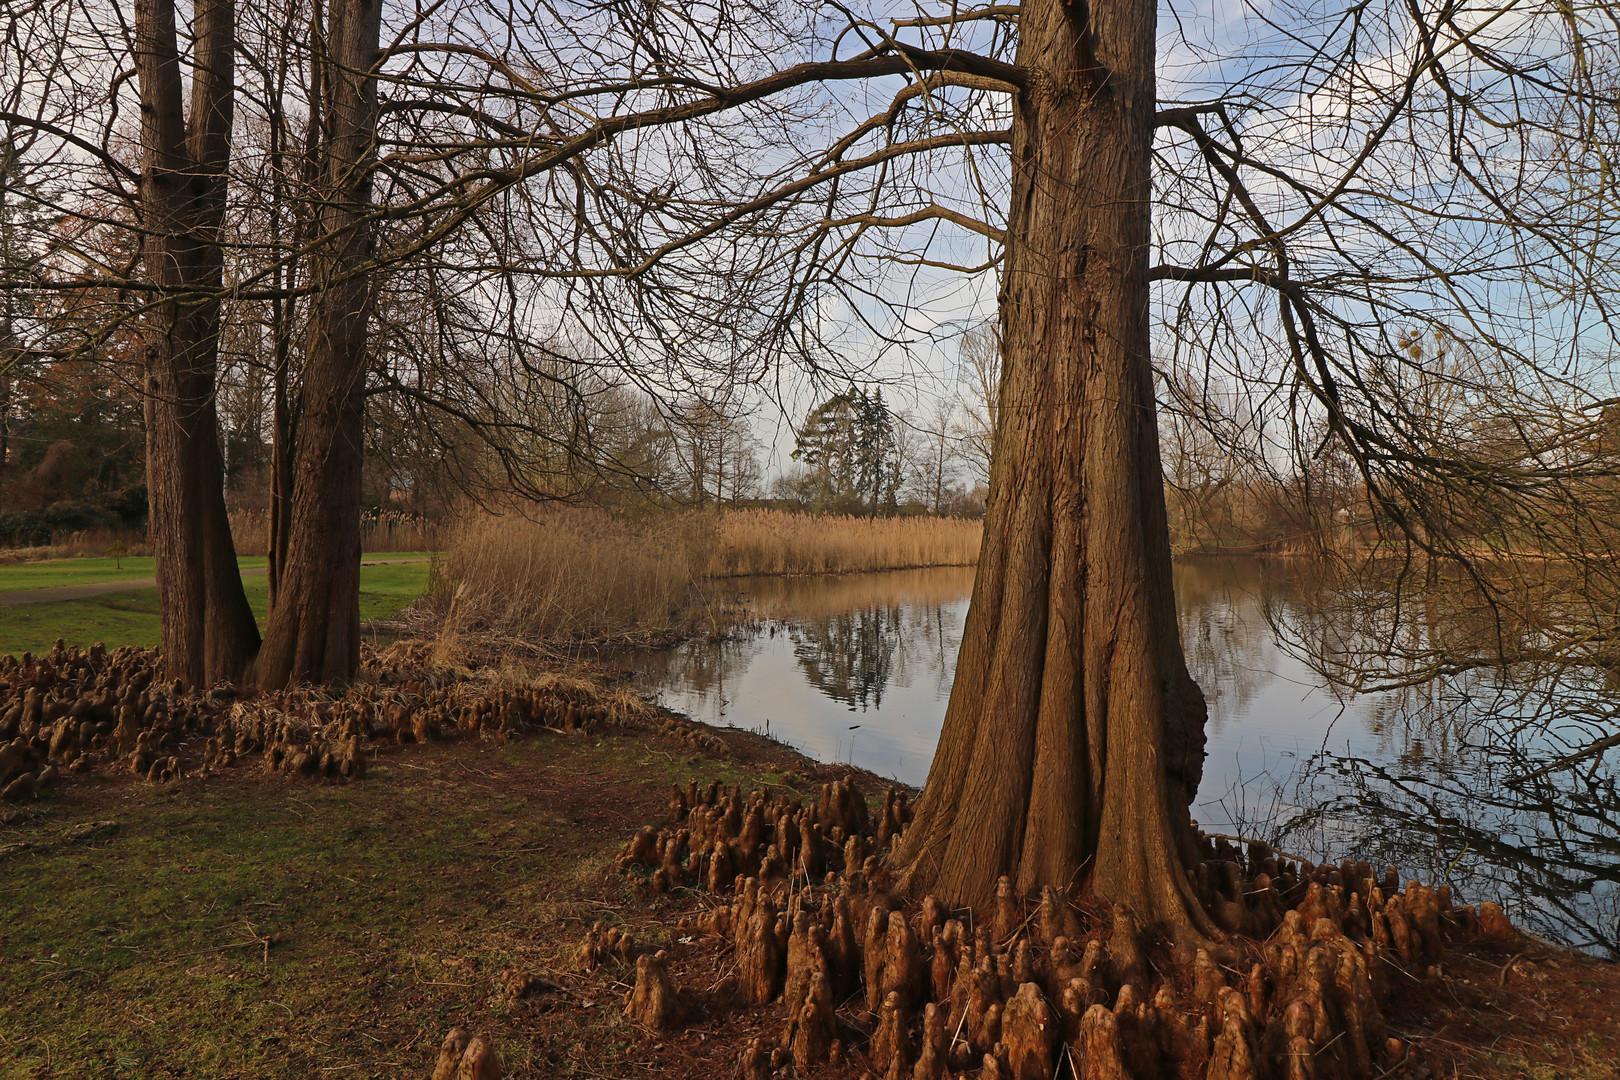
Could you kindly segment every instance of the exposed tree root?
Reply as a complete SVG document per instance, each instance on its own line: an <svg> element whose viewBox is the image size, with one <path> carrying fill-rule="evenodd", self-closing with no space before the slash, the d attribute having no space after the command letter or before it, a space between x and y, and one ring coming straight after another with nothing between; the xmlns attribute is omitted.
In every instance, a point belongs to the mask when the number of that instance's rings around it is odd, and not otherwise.
<svg viewBox="0 0 1620 1080"><path fill-rule="evenodd" d="M667 1030L680 1022L686 1011L678 993L666 970L666 954L660 952L655 954L643 954L636 959L636 979L634 987L625 994L625 1015L634 1022L657 1031Z"/></svg>
<svg viewBox="0 0 1620 1080"><path fill-rule="evenodd" d="M574 966L582 971L592 971L608 960L615 959L626 964L633 963L637 953L636 943L632 935L616 927L605 927L603 923L596 922L574 955Z"/></svg>
<svg viewBox="0 0 1620 1080"><path fill-rule="evenodd" d="M463 1028L455 1027L445 1036L433 1075L433 1080L500 1080L503 1074L500 1061L488 1036L481 1034L470 1036Z"/></svg>
<svg viewBox="0 0 1620 1080"><path fill-rule="evenodd" d="M653 728L706 752L727 753L726 745L706 727L657 711L628 695L598 696L588 684L566 685L561 681L514 686L486 679L469 670L428 669L408 645L368 656L366 680L340 689L304 688L254 695L225 683L204 691L161 679L157 652L128 646L109 653L98 645L82 651L59 642L46 656L0 657L0 798L15 802L57 782L63 775L123 770L152 782L165 782L259 761L267 769L289 775L349 780L364 777L368 747L478 737L500 740L522 732L545 730L573 733L611 726Z"/></svg>
<svg viewBox="0 0 1620 1080"><path fill-rule="evenodd" d="M1080 1080L1357 1080L1429 1076L1421 1054L1386 1031L1384 1013L1400 984L1437 979L1448 939L1514 933L1493 904L1477 911L1454 904L1448 889L1399 882L1392 867L1379 876L1364 862L1319 867L1279 858L1263 845L1200 838L1203 858L1191 875L1202 904L1229 937L1202 950L1179 950L1124 908L1085 903L1047 888L1037 897L1018 897L1004 879L989 913L946 910L930 896L916 902L896 896L884 853L909 818L904 795L890 791L876 822L851 784L828 784L811 804L693 783L672 793L673 823L661 831L644 829L624 847L619 870L646 875L652 889L694 888L714 893L714 905L681 926L735 952L735 1006L782 1001L780 1038L751 1045L737 1065L742 1078L809 1074L844 1060L849 1071L926 1080L968 1073L1025 1080L1070 1076ZM661 963L643 955L631 999L636 1019L654 1028L679 1012L680 999ZM580 953L602 949L594 929Z"/></svg>

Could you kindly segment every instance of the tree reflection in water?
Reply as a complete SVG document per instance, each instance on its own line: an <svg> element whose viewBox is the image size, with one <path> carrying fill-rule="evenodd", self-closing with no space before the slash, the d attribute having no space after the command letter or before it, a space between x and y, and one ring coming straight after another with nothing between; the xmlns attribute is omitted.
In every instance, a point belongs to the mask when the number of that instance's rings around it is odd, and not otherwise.
<svg viewBox="0 0 1620 1080"><path fill-rule="evenodd" d="M885 686L891 680L901 637L901 608L897 605L865 607L793 626L789 629L794 653L809 685L828 697L852 708L881 708Z"/></svg>
<svg viewBox="0 0 1620 1080"><path fill-rule="evenodd" d="M1302 763L1296 801L1307 809L1269 831L1281 850L1394 864L1407 875L1447 882L1466 900L1497 899L1524 928L1539 936L1620 958L1620 811L1613 774L1564 773L1514 785L1512 778L1536 759L1481 752L1460 769L1439 768L1412 753L1389 765L1353 756L1322 754Z"/></svg>
<svg viewBox="0 0 1620 1080"><path fill-rule="evenodd" d="M846 760L917 786L924 781L951 684L972 577L971 567L827 578L750 579L736 583L751 616L720 639L688 642L674 649L637 655L638 685L696 719L768 732L821 760Z"/></svg>
<svg viewBox="0 0 1620 1080"><path fill-rule="evenodd" d="M1330 692L1329 683L1357 670L1346 658L1376 654L1378 635L1411 635L1411 627L1369 627L1340 619L1317 582L1292 569L1271 576L1263 590L1266 618L1281 651L1314 671L1324 694L1335 692L1359 712L1365 734L1340 750L1326 738L1319 751L1304 758L1276 795L1291 811L1251 826L1282 849L1319 858L1359 858L1398 866L1405 876L1448 882L1466 901L1496 900L1534 934L1620 959L1620 804L1614 747L1588 752L1593 743L1620 730L1620 691L1612 671L1520 662L1506 668L1453 663L1453 672L1352 698L1342 686ZM1373 588L1363 581L1354 602L1362 612ZM1431 658L1440 654L1431 636L1416 639Z"/></svg>
<svg viewBox="0 0 1620 1080"><path fill-rule="evenodd" d="M1307 563L1186 561L1177 566L1179 614L1189 665L1210 701L1209 755L1194 814L1211 830L1257 836L1311 859L1354 857L1395 864L1403 875L1448 881L1469 902L1497 900L1528 928L1552 939L1620 956L1620 802L1615 787L1620 748L1530 776L1620 727L1620 689L1602 672L1470 670L1393 689L1357 695L1326 680L1311 654L1333 643L1340 658L1371 648L1336 624ZM972 570L956 569L822 579L765 579L741 584L753 617L730 635L636 657L637 685L697 719L769 731L820 760L846 760L919 786L924 781L948 696L972 579Z"/></svg>

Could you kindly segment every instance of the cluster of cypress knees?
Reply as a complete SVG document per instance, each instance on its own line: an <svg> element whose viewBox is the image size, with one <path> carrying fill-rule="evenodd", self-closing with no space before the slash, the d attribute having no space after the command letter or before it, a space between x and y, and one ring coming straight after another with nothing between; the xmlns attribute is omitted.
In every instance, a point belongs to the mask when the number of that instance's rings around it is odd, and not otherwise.
<svg viewBox="0 0 1620 1080"><path fill-rule="evenodd" d="M109 653L100 643L81 650L58 641L47 655L0 656L0 800L19 802L73 774L121 769L155 783L210 773L258 758L271 771L301 776L358 779L364 777L368 745L438 741L459 736L504 737L531 730L586 731L609 725L657 729L702 750L725 753L725 743L700 724L659 713L628 698L608 700L584 690L542 686L494 686L468 675L431 670L387 654L372 657L371 679L336 691L307 687L250 695L228 684L190 691L177 680L164 680L157 651L127 645Z"/></svg>
<svg viewBox="0 0 1620 1080"><path fill-rule="evenodd" d="M1025 898L1003 877L991 912L951 911L931 896L916 901L897 896L888 854L911 817L906 797L891 789L874 815L852 783L826 784L813 802L692 783L670 796L671 823L659 831L644 827L623 847L617 869L646 877L651 889L693 888L707 894L706 908L681 920L681 930L730 950L730 975L714 993L688 994L674 983L667 953L641 949L630 935L597 925L580 945L575 964L634 963L635 977L623 1005L631 1021L659 1032L675 1029L702 1009L782 1004L779 1038L750 1041L735 1068L740 1080L819 1072L930 1080L972 1073L997 1080L1170 1080L1361 1080L1375 1076L1423 1080L1430 1068L1414 1047L1390 1034L1384 1018L1398 991L1438 977L1448 938L1513 938L1514 930L1496 905L1458 906L1447 888L1399 882L1393 866L1378 875L1366 861L1317 865L1280 856L1264 845L1204 837L1194 881L1207 911L1230 936L1197 949L1176 949L1119 906L1081 907L1051 887ZM440 1079L462 1075L475 1080L498 1076L498 1064L460 1075L441 1055Z"/></svg>
<svg viewBox="0 0 1620 1080"><path fill-rule="evenodd" d="M232 704L228 692L186 695L178 682L164 683L152 651L127 646L108 653L100 643L85 650L66 647L60 639L46 656L0 657L0 799L15 802L57 782L65 774L77 774L115 762L153 781L167 780L180 773L179 746L212 731Z"/></svg>

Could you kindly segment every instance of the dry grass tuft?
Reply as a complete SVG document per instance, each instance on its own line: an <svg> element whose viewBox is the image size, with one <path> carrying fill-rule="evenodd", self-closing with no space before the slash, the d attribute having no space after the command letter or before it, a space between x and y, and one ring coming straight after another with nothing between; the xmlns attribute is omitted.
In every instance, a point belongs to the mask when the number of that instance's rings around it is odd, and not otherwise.
<svg viewBox="0 0 1620 1080"><path fill-rule="evenodd" d="M862 518L838 515L812 515L766 510L728 511L719 517L715 546L706 569L711 576L834 574L976 564L982 536L982 522L950 518Z"/></svg>

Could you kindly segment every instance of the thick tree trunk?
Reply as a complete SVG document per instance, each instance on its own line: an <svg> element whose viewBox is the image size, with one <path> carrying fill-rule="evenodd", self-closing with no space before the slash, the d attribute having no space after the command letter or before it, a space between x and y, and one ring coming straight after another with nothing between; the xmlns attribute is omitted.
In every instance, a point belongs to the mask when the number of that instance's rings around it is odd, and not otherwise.
<svg viewBox="0 0 1620 1080"><path fill-rule="evenodd" d="M193 685L242 676L259 644L258 629L242 588L224 500L215 395L223 260L217 237L223 212L233 113L235 28L233 0L199 0L194 9L195 61L189 130L184 113L173 0L142 0L137 5L136 69L141 94L143 159L140 192L143 269L149 280L174 294L151 308L145 326L145 396L150 532L155 553L164 666L168 674Z"/></svg>
<svg viewBox="0 0 1620 1080"><path fill-rule="evenodd" d="M335 0L329 5L322 82L326 94L321 183L326 198L316 230L323 241L312 261L312 326L301 391L286 550L276 600L256 670L258 684L270 687L305 681L325 682L351 679L358 666L361 467L367 331L373 293L368 265L375 245L370 200L377 117L376 80L370 73L378 57L381 0Z"/></svg>
<svg viewBox="0 0 1620 1080"><path fill-rule="evenodd" d="M1184 666L1175 613L1150 361L1148 272L1154 91L1155 0L1099 0L1089 5L1027 0L1021 11L1019 62L1035 76L1018 101L1011 143L1015 170L1002 304L1004 363L985 538L946 721L924 793L900 851L909 888L978 907L990 902L999 875L1010 874L1021 889L1085 886L1182 938L1215 933L1186 875L1194 835L1187 810L1202 772L1204 701Z"/></svg>

